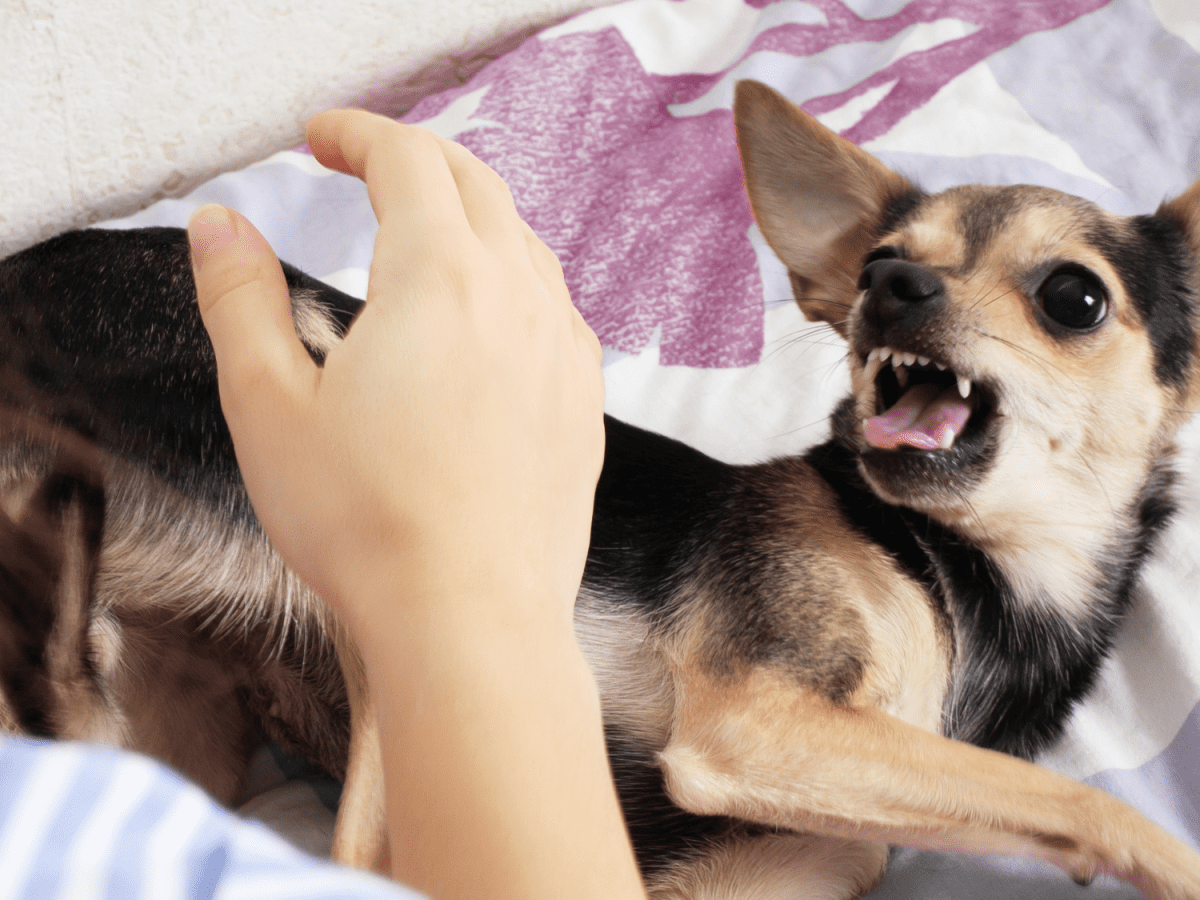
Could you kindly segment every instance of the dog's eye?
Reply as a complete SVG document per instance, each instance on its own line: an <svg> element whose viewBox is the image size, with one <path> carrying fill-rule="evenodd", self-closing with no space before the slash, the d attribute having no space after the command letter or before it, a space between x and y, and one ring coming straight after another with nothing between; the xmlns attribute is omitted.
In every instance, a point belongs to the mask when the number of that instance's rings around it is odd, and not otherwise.
<svg viewBox="0 0 1200 900"><path fill-rule="evenodd" d="M1038 291L1038 299L1046 315L1055 322L1069 329L1081 331L1091 329L1101 322L1106 312L1107 304L1104 290L1098 279L1086 272L1074 269L1055 271L1044 283Z"/></svg>

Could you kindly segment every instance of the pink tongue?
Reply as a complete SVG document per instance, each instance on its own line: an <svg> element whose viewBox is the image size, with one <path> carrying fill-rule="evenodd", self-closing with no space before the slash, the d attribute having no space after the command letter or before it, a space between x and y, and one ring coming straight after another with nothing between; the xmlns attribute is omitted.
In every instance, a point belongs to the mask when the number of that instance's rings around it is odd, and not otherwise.
<svg viewBox="0 0 1200 900"><path fill-rule="evenodd" d="M926 383L915 385L907 390L898 402L882 414L864 421L864 436L870 445L882 449L892 449L902 444L925 450L932 450L940 448L949 431L951 442L964 427L971 413L971 407L959 394L955 385L945 386Z"/></svg>

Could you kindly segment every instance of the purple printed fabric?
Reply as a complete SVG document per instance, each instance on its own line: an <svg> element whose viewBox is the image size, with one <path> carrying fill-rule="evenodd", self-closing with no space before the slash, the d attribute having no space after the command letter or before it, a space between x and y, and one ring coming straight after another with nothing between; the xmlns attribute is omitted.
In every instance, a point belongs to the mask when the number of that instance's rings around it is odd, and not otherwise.
<svg viewBox="0 0 1200 900"><path fill-rule="evenodd" d="M828 125L931 191L970 182L1041 184L1079 194L1121 214L1147 212L1200 177L1200 9L1179 0L628 0L557 24L493 63L459 88L423 99L404 118L462 142L507 179L520 212L561 260L574 300L606 348L607 409L624 419L682 439L720 458L739 463L797 451L824 437L828 412L846 389L842 344L827 327L807 324L790 301L786 272L765 246L745 201L732 126L732 87L739 78L757 78L782 91ZM1200 785L1196 781L1200 683L1200 612L1194 592L1200 573L1200 429L1198 424L1182 436L1183 510L1145 574L1145 590L1091 699L1082 705L1045 764L1113 791L1200 847ZM301 149L216 179L181 201L166 201L111 227L185 223L192 209L209 200L236 206L256 222L283 257L344 290L364 296L375 225L363 188L355 180L323 171ZM900 852L876 897L1077 897L1080 891L1060 874L1027 863ZM1107 882L1092 888L1089 897L1135 897L1131 888Z"/></svg>
<svg viewBox="0 0 1200 900"><path fill-rule="evenodd" d="M1028 35L1065 24L1103 5L1104 0L1077 0L1037 4L983 4L961 0L917 0L886 19L865 19L834 0L803 5L819 13L765 27L733 55L726 70L710 74L659 74L645 70L618 27L571 33L552 39L530 40L462 88L421 102L405 119L414 123L431 118L462 95L486 90L473 116L496 124L463 132L456 137L507 179L523 216L561 260L575 301L605 346L638 353L660 329L663 364L701 367L742 366L758 361L763 345L759 278L747 232L753 220L743 194L730 108L719 108L698 116L676 115L672 109L697 100L754 54L786 55L799 63L843 46L884 45L916 26L949 19L969 22L978 29L968 36L905 55L855 81L803 99L812 114L828 113L880 86L889 86L883 98L843 134L860 144L880 136L964 71Z"/></svg>

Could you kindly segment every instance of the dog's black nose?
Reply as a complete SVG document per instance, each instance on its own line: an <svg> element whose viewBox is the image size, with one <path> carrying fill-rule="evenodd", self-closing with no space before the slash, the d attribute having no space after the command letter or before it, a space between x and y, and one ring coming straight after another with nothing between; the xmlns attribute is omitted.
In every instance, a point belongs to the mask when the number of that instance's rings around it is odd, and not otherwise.
<svg viewBox="0 0 1200 900"><path fill-rule="evenodd" d="M866 292L865 312L879 323L916 325L916 321L932 313L937 301L945 297L944 284L936 274L917 264L902 259L880 259L869 263L863 268L858 284L858 290Z"/></svg>
<svg viewBox="0 0 1200 900"><path fill-rule="evenodd" d="M941 280L933 273L919 265L904 260L894 259L880 259L867 264L862 271L858 284L858 289L874 293L885 293L897 299L910 302L923 301L941 292L943 288Z"/></svg>

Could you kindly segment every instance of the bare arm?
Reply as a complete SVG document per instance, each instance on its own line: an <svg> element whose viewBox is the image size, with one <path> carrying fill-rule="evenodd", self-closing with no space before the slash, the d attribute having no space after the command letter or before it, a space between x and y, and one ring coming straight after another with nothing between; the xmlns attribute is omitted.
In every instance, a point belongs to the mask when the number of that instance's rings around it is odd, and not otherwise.
<svg viewBox="0 0 1200 900"><path fill-rule="evenodd" d="M309 143L321 163L364 179L380 224L366 307L342 344L317 369L294 334L282 272L267 243L245 219L211 207L199 212L190 227L200 306L216 351L223 407L255 510L284 558L342 616L361 647L380 723L395 876L437 898L644 897L605 758L596 686L572 634L572 608L586 554L593 493L604 453L599 343L571 305L556 259L520 220L500 179L464 149L420 130L354 111L316 116L309 128Z"/></svg>

